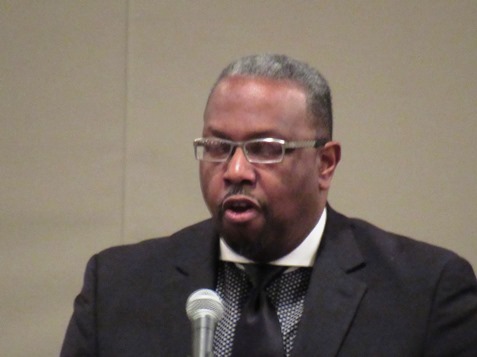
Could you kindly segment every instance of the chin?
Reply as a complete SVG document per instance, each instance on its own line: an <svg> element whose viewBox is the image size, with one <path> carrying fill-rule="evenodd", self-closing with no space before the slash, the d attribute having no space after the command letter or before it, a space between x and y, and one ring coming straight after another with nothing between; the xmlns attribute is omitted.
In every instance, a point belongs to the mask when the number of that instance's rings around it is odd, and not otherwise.
<svg viewBox="0 0 477 357"><path fill-rule="evenodd" d="M266 240L264 240L265 235L263 233L251 232L245 229L235 229L231 230L225 229L220 232L223 238L229 247L237 253L252 260L266 262L274 259L269 259L273 254L275 252L267 252Z"/></svg>
<svg viewBox="0 0 477 357"><path fill-rule="evenodd" d="M256 244L256 242L244 241L237 241L226 239L226 241L229 246L233 250L238 254L252 260L257 261L262 261L261 257L264 255L263 248L260 244Z"/></svg>

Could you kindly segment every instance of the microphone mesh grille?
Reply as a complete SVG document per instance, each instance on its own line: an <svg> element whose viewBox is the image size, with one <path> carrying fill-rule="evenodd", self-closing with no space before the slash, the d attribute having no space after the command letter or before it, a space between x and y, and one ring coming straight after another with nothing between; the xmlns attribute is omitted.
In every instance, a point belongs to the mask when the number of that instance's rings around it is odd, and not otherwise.
<svg viewBox="0 0 477 357"><path fill-rule="evenodd" d="M190 320L194 320L199 317L206 315L208 315L217 320L219 320L223 317L224 309L223 304L221 299L216 292L209 289L199 289L191 294L188 299L186 304L186 308L187 314Z"/></svg>

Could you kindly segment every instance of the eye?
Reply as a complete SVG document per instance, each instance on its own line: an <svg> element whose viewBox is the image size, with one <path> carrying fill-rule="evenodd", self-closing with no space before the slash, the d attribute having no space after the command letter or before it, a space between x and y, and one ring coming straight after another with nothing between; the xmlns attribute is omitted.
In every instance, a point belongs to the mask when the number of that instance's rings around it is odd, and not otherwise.
<svg viewBox="0 0 477 357"><path fill-rule="evenodd" d="M255 142L251 142L247 144L246 148L249 155L262 158L274 158L278 157L282 155L282 146L280 143L272 142L267 142L257 141Z"/></svg>
<svg viewBox="0 0 477 357"><path fill-rule="evenodd" d="M229 154L230 150L230 144L226 142L218 140L207 140L204 144L204 150L206 154L212 157L221 157L226 156Z"/></svg>

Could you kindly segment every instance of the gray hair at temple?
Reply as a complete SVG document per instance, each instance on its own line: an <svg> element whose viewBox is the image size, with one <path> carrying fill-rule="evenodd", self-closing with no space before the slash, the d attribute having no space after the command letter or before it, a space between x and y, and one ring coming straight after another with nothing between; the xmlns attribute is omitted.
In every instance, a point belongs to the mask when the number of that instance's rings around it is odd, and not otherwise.
<svg viewBox="0 0 477 357"><path fill-rule="evenodd" d="M262 55L254 55L241 58L228 65L220 74L211 91L211 94L222 79L232 76L251 76L262 77L279 80L288 80L293 81L305 89L307 96L308 111L316 122L317 128L324 129L329 139L332 139L332 129L333 129L331 92L328 84L326 80L318 71L307 64L284 55L270 54L264 54Z"/></svg>

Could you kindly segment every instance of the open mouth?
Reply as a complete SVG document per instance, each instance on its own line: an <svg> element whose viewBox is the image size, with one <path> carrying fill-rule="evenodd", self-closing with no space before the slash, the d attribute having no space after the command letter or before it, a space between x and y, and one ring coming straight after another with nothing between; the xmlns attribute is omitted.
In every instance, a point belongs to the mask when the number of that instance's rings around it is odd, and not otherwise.
<svg viewBox="0 0 477 357"><path fill-rule="evenodd" d="M224 208L239 213L247 211L249 209L253 208L253 207L249 202L245 202L241 201L239 202L233 202L225 206Z"/></svg>
<svg viewBox="0 0 477 357"><path fill-rule="evenodd" d="M254 218L259 212L259 207L258 203L254 200L246 196L233 196L228 198L224 201L222 206L224 214L224 218L231 222L236 223L243 223L248 221Z"/></svg>

